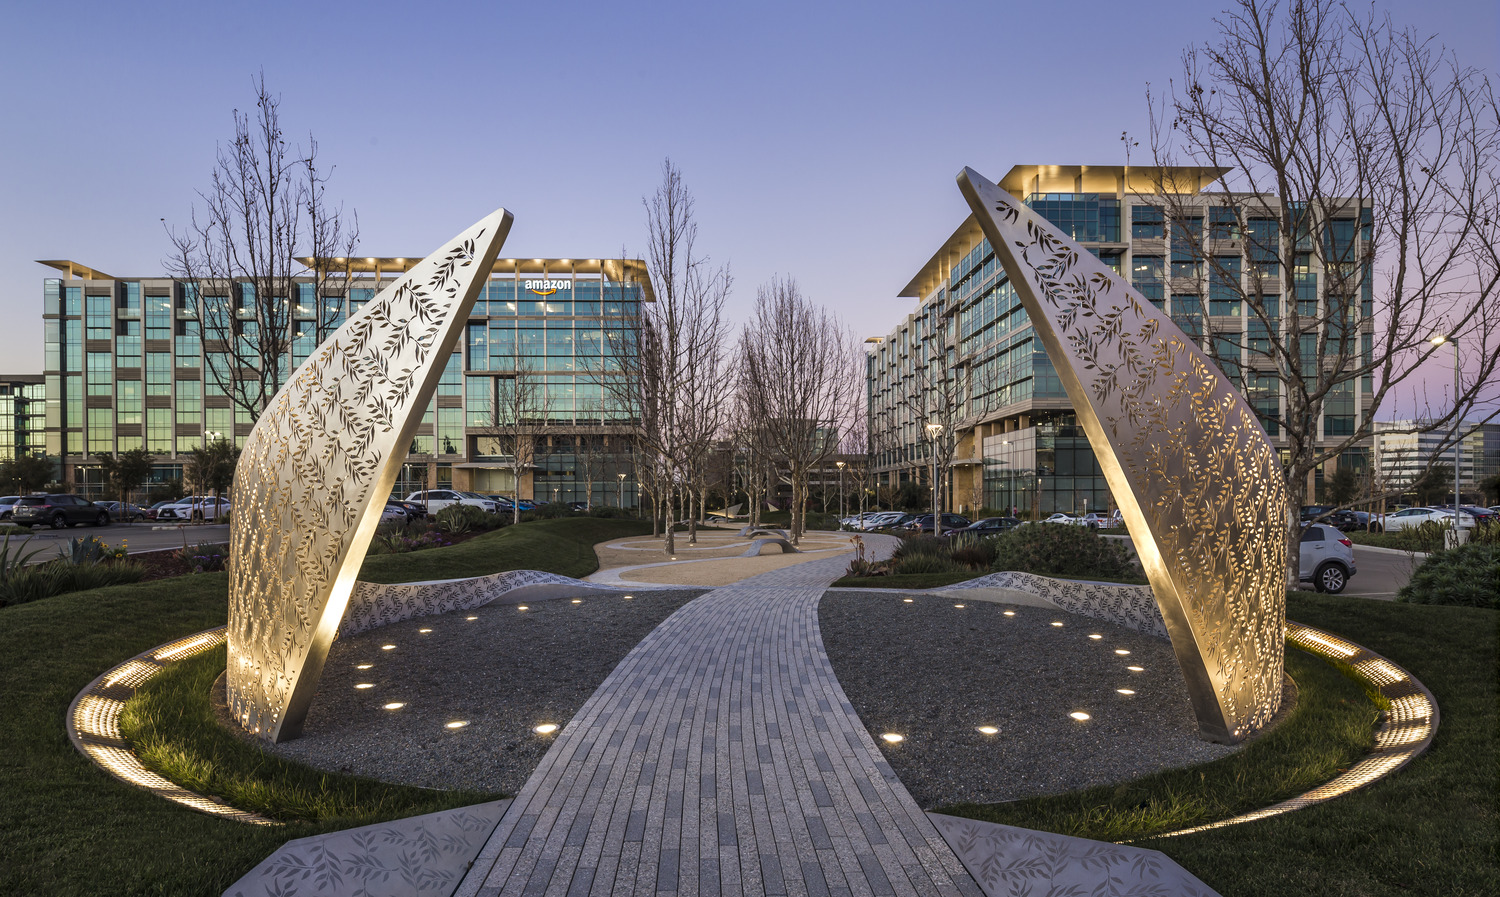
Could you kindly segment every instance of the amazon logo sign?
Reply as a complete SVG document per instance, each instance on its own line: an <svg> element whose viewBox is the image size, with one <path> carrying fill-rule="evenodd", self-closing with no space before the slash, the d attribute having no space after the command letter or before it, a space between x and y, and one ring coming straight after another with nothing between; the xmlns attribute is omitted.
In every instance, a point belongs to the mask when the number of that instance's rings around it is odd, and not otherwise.
<svg viewBox="0 0 1500 897"><path fill-rule="evenodd" d="M550 295L559 291L571 291L571 281L563 280L526 280L523 288L539 295Z"/></svg>

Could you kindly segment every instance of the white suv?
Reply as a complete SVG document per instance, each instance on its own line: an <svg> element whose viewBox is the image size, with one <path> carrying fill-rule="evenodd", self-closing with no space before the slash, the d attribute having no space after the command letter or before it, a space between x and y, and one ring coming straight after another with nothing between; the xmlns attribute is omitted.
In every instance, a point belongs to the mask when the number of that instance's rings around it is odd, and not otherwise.
<svg viewBox="0 0 1500 897"><path fill-rule="evenodd" d="M199 520L218 521L220 517L227 517L230 510L230 502L221 496L216 502L213 496L188 496L172 504L164 506L158 510L157 521Z"/></svg>
<svg viewBox="0 0 1500 897"><path fill-rule="evenodd" d="M1348 537L1334 527L1324 524L1310 524L1302 532L1299 549L1299 580L1312 582L1317 591L1335 594L1343 591L1349 578L1356 572L1352 542Z"/></svg>
<svg viewBox="0 0 1500 897"><path fill-rule="evenodd" d="M476 493L445 489L430 490L413 492L406 497L405 501L426 505L429 513L435 513L451 505L458 504L472 505L488 513L499 513L500 507L497 502Z"/></svg>

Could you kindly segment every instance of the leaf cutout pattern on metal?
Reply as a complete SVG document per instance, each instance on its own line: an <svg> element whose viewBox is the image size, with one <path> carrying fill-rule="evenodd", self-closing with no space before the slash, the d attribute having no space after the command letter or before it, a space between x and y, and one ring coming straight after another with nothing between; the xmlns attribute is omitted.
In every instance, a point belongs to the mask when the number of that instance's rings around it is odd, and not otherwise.
<svg viewBox="0 0 1500 897"><path fill-rule="evenodd" d="M1016 290L1085 430L1140 555L1185 678L1202 734L1213 741L1238 742L1264 726L1279 708L1283 672L1287 498L1277 453L1251 408L1200 349L1170 319L1088 251L979 173L967 168L958 177L960 187Z"/></svg>
<svg viewBox="0 0 1500 897"><path fill-rule="evenodd" d="M227 689L231 712L248 731L275 742L297 736L369 544L410 443L512 222L512 215L502 208L474 225L373 297L300 366L264 410L245 442L232 489Z"/></svg>

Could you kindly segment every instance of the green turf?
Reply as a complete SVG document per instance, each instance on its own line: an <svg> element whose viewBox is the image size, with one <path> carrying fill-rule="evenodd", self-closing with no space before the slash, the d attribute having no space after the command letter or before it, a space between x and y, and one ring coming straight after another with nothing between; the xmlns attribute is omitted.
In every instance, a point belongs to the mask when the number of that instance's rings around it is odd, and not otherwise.
<svg viewBox="0 0 1500 897"><path fill-rule="evenodd" d="M115 781L74 750L66 736L63 719L73 697L101 672L161 643L227 622L227 574L213 573L72 593L0 610L0 802L0 895L216 895L288 839L346 827L341 823L297 823L271 828L210 818ZM417 553L426 564L411 564L409 555L383 557L383 582L461 576L524 567L582 576L596 569L594 557L579 547L591 541L649 531L648 523L576 518L523 524L450 548Z"/></svg>
<svg viewBox="0 0 1500 897"><path fill-rule="evenodd" d="M341 828L470 805L507 796L463 791L440 791L389 784L355 776L332 774L280 759L231 734L216 722L210 697L212 684L224 671L226 649L222 646L174 665L143 686L127 703L119 725L145 767L197 793L215 795L230 805L282 821L334 822Z"/></svg>
<svg viewBox="0 0 1500 897"><path fill-rule="evenodd" d="M1495 751L1497 691L1497 614L1491 610L1407 605L1298 592L1288 597L1289 618L1336 633L1383 654L1412 673L1432 691L1440 706L1441 724L1431 748L1394 776L1320 806L1264 820L1177 838L1139 840L1133 843L1165 852L1225 897L1256 897L1268 894L1316 894L1340 897L1403 897L1407 894L1464 897L1500 893L1500 867L1497 863L1497 797L1500 793Z"/></svg>
<svg viewBox="0 0 1500 897"><path fill-rule="evenodd" d="M1372 704L1361 686L1318 658L1293 649L1286 654L1286 670L1300 686L1296 708L1275 729L1228 758L1194 767L1167 771L1116 786L1104 786L1058 796L987 805L968 804L939 808L939 812L1104 841L1122 841L1215 821L1294 797L1332 778L1369 751L1379 710Z"/></svg>
<svg viewBox="0 0 1500 897"><path fill-rule="evenodd" d="M399 554L367 557L358 577L365 582L386 583L473 577L514 569L534 569L580 578L597 571L597 558L592 548L595 543L609 539L650 533L650 523L636 520L576 517L539 520L494 530L452 547Z"/></svg>

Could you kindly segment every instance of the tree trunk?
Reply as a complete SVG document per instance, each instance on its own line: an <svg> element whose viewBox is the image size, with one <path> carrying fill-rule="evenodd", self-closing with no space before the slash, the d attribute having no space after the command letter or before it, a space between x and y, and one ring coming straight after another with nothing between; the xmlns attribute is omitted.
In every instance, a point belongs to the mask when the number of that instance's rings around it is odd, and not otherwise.
<svg viewBox="0 0 1500 897"><path fill-rule="evenodd" d="M666 535L666 554L670 557L675 555L675 487L669 487L664 504L666 509L665 531Z"/></svg>

